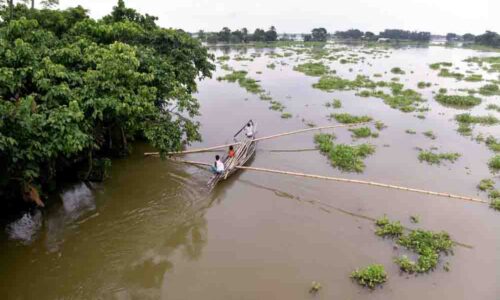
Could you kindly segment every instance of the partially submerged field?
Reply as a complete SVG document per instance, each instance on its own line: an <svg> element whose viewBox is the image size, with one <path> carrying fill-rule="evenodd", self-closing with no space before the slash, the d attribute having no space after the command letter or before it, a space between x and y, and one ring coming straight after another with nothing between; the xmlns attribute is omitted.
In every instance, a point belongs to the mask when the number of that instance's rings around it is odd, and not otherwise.
<svg viewBox="0 0 500 300"><path fill-rule="evenodd" d="M487 203L477 203L359 185L244 171L218 186L213 194L207 195L204 185L210 175L200 168L143 158L141 152L148 149L139 144L132 159L115 163L111 179L92 196L93 208L82 206L90 216L81 220L61 217L61 209L54 208L43 216L44 224L30 250L22 253L27 259L18 269L20 276L29 277L29 269L44 269L49 262L56 265L50 275L33 283L30 292L13 286L9 294L26 296L62 280L66 285L52 289L53 296L71 295L82 286L87 289L79 295L85 298L105 298L226 299L230 298L263 299L496 299L499 294L500 205L498 200L500 185L500 103L498 54L440 47L402 49L336 44L308 46L290 44L277 48L212 48L219 68L212 80L201 81L199 93L203 142L192 146L207 146L230 143L234 133L250 119L257 123L258 135L262 136L314 126L368 122L355 129L342 128L260 142L251 166L371 181L480 198ZM100 245L99 255L80 265L74 265L90 245ZM215 152L184 157L193 160L212 162ZM13 257L18 249L9 239L4 257ZM54 222L68 222L67 229L55 232L49 225ZM61 270L78 269L73 276L65 279ZM16 281L5 276L8 285Z"/></svg>

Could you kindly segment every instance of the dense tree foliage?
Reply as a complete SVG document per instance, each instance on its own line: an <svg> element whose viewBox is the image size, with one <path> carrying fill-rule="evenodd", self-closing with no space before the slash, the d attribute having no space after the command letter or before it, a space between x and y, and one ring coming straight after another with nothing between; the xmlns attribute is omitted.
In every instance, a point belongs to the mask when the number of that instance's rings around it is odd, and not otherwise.
<svg viewBox="0 0 500 300"><path fill-rule="evenodd" d="M456 41L460 39L460 36L455 33L447 33L446 38L446 40L450 42L451 41Z"/></svg>
<svg viewBox="0 0 500 300"><path fill-rule="evenodd" d="M364 35L365 34L361 31L357 29L350 29L346 31L337 31L335 32L335 36L336 38L345 39L361 39Z"/></svg>
<svg viewBox="0 0 500 300"><path fill-rule="evenodd" d="M431 37L431 33L429 32L425 32L409 31L397 29L385 29L384 31L379 33L379 37L400 40L406 40L415 41L426 42L430 41Z"/></svg>
<svg viewBox="0 0 500 300"><path fill-rule="evenodd" d="M474 35L470 33L467 33L463 35L462 38L465 42L473 42L475 38L475 35Z"/></svg>
<svg viewBox="0 0 500 300"><path fill-rule="evenodd" d="M500 36L498 33L490 31L486 31L484 34L476 36L474 40L476 44L498 48L500 48Z"/></svg>
<svg viewBox="0 0 500 300"><path fill-rule="evenodd" d="M80 167L82 179L92 177L95 167L103 165L102 158L112 155L127 153L127 143L135 138L144 138L163 153L179 149L186 143L200 139L198 125L191 118L198 114L199 104L192 95L197 89L196 79L210 76L214 66L206 48L181 30L159 28L155 23L156 17L140 14L129 8L120 0L111 14L98 21L89 18L85 9L80 7L63 10L32 9L22 4L0 10L0 54L0 199L24 192L28 199L37 198L37 190L45 191L56 182L58 176L74 173Z"/></svg>
<svg viewBox="0 0 500 300"><path fill-rule="evenodd" d="M273 42L277 40L278 35L275 27L271 26L267 31L259 28L255 29L254 34L249 34L247 27L240 30L231 31L231 28L225 27L220 31L216 33L202 33L198 32L198 39L205 41L209 43L230 43L234 44L238 43L257 42Z"/></svg>

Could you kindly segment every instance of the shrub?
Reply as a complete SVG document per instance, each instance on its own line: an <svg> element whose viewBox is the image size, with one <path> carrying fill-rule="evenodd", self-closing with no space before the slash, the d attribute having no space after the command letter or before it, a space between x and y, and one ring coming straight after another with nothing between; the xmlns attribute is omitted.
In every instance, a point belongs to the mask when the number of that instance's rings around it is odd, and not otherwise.
<svg viewBox="0 0 500 300"><path fill-rule="evenodd" d="M372 289L379 285L382 285L387 279L387 274L383 266L379 264L372 264L360 270L360 268L351 273L351 278L355 279L360 285L368 287Z"/></svg>

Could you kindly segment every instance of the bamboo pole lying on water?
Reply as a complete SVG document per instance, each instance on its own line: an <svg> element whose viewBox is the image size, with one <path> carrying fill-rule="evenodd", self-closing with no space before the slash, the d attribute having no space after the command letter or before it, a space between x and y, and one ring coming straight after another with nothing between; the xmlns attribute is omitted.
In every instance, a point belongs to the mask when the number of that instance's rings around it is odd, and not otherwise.
<svg viewBox="0 0 500 300"><path fill-rule="evenodd" d="M450 194L449 193L437 192L401 186L387 184L369 181L354 179L341 178L310 174L277 170L261 168L242 166L235 166L235 168L239 169L271 173L289 175L293 176L310 178L328 180L351 183L368 185L399 190L418 193L436 196L456 199L480 203L488 203L487 201L476 198L465 196ZM173 161L190 164L203 165L209 166L211 165L203 162L191 161L176 159L170 159Z"/></svg>
<svg viewBox="0 0 500 300"><path fill-rule="evenodd" d="M343 124L332 125L317 127L307 128L279 134L254 139L255 142L265 140L271 139L288 135L296 134L311 131L317 130L337 128L344 127L352 127L362 125L369 123L370 122L361 122L363 123ZM172 152L165 153L167 155L185 154L205 152L209 151L223 148L227 148L230 146L238 145L240 143L236 142L234 143L216 146L205 148L200 148L182 151ZM146 152L143 156L152 156L159 155L159 152Z"/></svg>
<svg viewBox="0 0 500 300"><path fill-rule="evenodd" d="M310 174L301 173L268 169L242 166L236 166L236 168L240 169L256 171L272 173L288 175L311 178L343 182L352 183L362 184L381 187L400 190L419 193L437 196L463 200L468 201L482 203L489 203L483 200L471 197L431 191L413 188L380 183L370 181L366 181L354 179L350 179Z"/></svg>

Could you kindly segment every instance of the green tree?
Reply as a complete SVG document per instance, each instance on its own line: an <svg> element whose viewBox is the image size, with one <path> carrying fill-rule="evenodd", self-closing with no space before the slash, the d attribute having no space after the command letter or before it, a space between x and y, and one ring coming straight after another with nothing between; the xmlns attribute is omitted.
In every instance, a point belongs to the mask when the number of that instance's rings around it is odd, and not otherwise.
<svg viewBox="0 0 500 300"><path fill-rule="evenodd" d="M324 28L314 28L311 32L312 39L313 41L324 42L326 41L328 37L328 33L326 29Z"/></svg>
<svg viewBox="0 0 500 300"><path fill-rule="evenodd" d="M273 42L277 40L277 35L276 28L273 26L272 26L266 31L265 36L265 41L268 42Z"/></svg>
<svg viewBox="0 0 500 300"><path fill-rule="evenodd" d="M36 202L36 189L44 192L57 181L59 174L79 174L81 178L90 178L103 158L128 152L129 142L135 139L145 139L163 153L181 149L184 145L200 139L198 124L192 118L198 114L199 104L192 94L197 91L197 80L210 76L215 67L211 61L213 57L200 43L181 30L163 29L155 24L156 17L144 15L124 6L123 1L118 1L111 14L98 21L89 18L84 8L78 7L60 11L31 9L21 4L0 10L0 16L13 15L9 21L0 23L0 199L22 194Z"/></svg>

